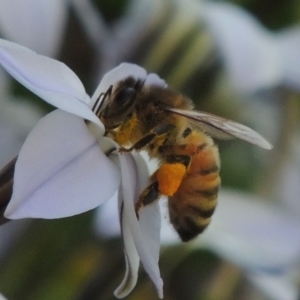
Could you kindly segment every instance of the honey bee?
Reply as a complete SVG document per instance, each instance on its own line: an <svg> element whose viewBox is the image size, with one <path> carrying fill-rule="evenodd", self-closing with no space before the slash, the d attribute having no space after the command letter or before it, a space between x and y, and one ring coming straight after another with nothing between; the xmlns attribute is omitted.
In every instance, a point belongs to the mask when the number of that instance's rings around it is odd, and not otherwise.
<svg viewBox="0 0 300 300"><path fill-rule="evenodd" d="M107 89L106 93L102 93L94 105L93 110L103 123L106 130L106 134L115 140L120 146L120 151L146 150L151 158L157 158L160 162L158 170L151 177L151 183L141 194L135 206L137 215L140 208L154 202L162 195L168 197L169 218L171 223L177 232L182 241L189 241L202 232L209 224L217 203L218 193L221 181L219 176L220 164L218 149L212 138L229 138L236 137L270 150L271 146L266 140L253 130L241 124L207 113L193 110L193 104L190 99L168 88L154 85L146 86L144 81L130 76Z"/></svg>

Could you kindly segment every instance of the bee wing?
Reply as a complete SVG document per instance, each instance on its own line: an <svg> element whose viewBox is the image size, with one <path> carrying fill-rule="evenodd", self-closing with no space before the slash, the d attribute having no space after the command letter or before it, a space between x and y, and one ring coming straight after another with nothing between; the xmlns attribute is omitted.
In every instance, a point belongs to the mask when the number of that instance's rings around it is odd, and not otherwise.
<svg viewBox="0 0 300 300"><path fill-rule="evenodd" d="M266 149L271 149L272 145L267 141L259 134L250 128L244 125L215 115L200 111L184 110L172 108L165 109L176 114L187 118L192 121L192 123L199 127L213 137L221 139L238 138Z"/></svg>
<svg viewBox="0 0 300 300"><path fill-rule="evenodd" d="M0 225L8 221L5 219L4 214L6 207L10 200L12 195L13 185L13 181L15 165L17 158L17 157L10 162L1 170L0 171Z"/></svg>

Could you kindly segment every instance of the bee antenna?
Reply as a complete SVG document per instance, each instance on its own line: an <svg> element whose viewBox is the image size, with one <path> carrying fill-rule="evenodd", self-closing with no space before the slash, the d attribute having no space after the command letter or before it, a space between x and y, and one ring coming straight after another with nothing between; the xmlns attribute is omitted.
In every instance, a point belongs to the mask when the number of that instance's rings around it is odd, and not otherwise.
<svg viewBox="0 0 300 300"><path fill-rule="evenodd" d="M101 93L97 99L96 100L93 106L92 110L99 118L99 115L101 108L107 97L111 95L113 87L112 84L105 93ZM100 105L98 107L98 105L100 101Z"/></svg>

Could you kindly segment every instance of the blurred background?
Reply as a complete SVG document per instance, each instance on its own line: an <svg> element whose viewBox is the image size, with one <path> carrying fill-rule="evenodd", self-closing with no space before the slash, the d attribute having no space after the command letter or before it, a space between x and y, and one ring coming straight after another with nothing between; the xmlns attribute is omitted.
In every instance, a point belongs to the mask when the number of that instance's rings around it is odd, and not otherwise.
<svg viewBox="0 0 300 300"><path fill-rule="evenodd" d="M164 286L165 299L214 300L299 300L300 242L300 143L299 128L300 54L300 2L295 0L238 0L232 1L184 0L29 0L0 0L0 36L28 47L40 53L63 61L78 75L91 96L104 73L123 61L134 62L159 75L173 88L193 98L197 109L213 113L248 125L266 137L274 146L274 150L266 151L241 141L218 141L222 163L222 191L219 198L220 205L210 227L204 235L187 244L182 244L166 222L162 232L160 265ZM0 227L0 292L10 300L76 300L115 299L113 292L121 281L125 271L122 241L118 232L117 216L110 218L111 208L107 206L84 214L59 220L24 220L9 222ZM53 109L12 80L4 71L0 68L0 168L4 166L17 155L27 135L39 119ZM126 299L157 299L156 291L142 267L137 286Z"/></svg>

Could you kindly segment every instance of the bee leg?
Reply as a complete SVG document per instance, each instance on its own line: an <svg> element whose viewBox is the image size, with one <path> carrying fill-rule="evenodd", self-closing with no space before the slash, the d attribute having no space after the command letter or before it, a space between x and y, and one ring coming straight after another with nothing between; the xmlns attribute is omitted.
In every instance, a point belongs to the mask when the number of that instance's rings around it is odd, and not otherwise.
<svg viewBox="0 0 300 300"><path fill-rule="evenodd" d="M183 179L186 175L191 160L191 156L185 155L170 155L166 157L166 162L162 164L158 170L157 175L157 180L159 184L159 190L161 194L169 197L174 195L177 191L182 182Z"/></svg>
<svg viewBox="0 0 300 300"><path fill-rule="evenodd" d="M168 137L169 133L173 130L174 126L173 124L163 124L154 128L150 133L146 135L129 148L124 148L122 147L118 150L121 152L130 152L133 150L140 150L151 143L153 143L159 141L162 145Z"/></svg>
<svg viewBox="0 0 300 300"><path fill-rule="evenodd" d="M166 161L171 164L174 163L180 163L184 165L187 169L189 167L191 160L191 156L189 155L174 154L170 154L166 157Z"/></svg>
<svg viewBox="0 0 300 300"><path fill-rule="evenodd" d="M159 198L161 194L160 194L158 186L158 181L155 181L149 185L141 194L136 204L135 205L135 209L137 217L138 217L138 211L139 211L141 207L148 205L152 203Z"/></svg>
<svg viewBox="0 0 300 300"><path fill-rule="evenodd" d="M133 150L139 150L141 149L150 143L156 136L154 133L151 133L145 136L132 146L129 148L125 148L123 147L119 148L119 151L122 152L131 152Z"/></svg>

